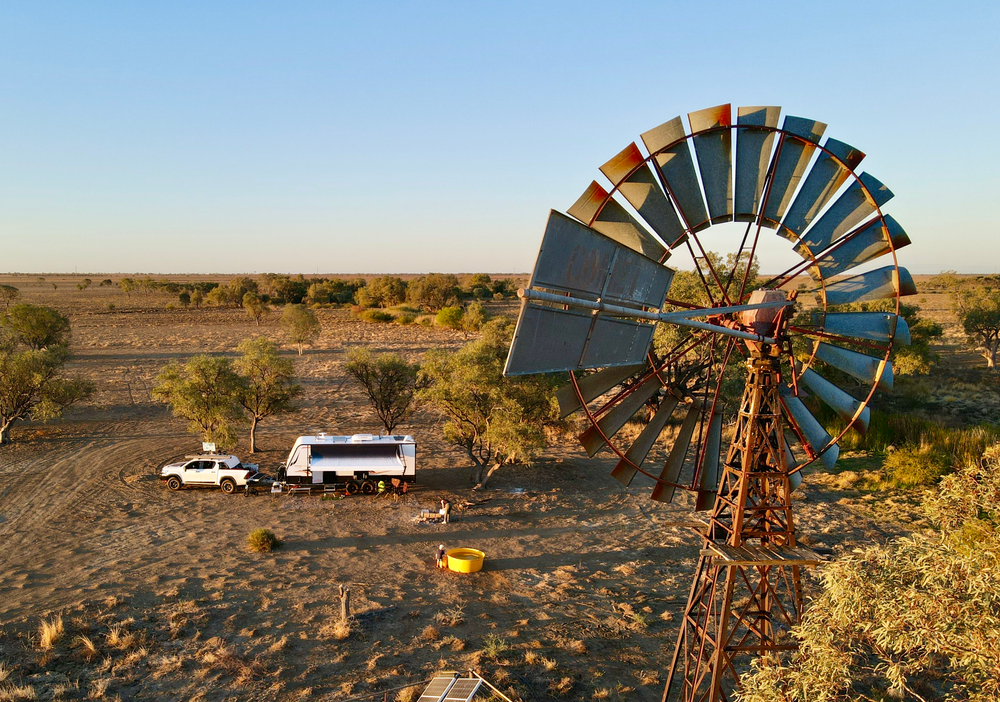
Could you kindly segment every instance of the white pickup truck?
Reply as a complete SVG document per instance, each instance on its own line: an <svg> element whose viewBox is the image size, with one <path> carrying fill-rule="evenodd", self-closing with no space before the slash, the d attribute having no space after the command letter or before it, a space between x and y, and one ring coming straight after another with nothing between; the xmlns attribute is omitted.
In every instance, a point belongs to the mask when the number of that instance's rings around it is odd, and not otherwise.
<svg viewBox="0 0 1000 702"><path fill-rule="evenodd" d="M170 464L161 468L160 479L166 482L168 488L176 491L185 486L218 487L226 494L233 494L238 487L245 487L257 472L257 465L243 465L237 457L232 455L204 454L192 456L186 456L184 461Z"/></svg>

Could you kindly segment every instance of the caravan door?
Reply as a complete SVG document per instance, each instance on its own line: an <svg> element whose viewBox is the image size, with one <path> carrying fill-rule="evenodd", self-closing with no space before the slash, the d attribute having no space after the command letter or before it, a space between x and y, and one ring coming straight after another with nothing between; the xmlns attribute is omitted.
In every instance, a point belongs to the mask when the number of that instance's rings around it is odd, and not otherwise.
<svg viewBox="0 0 1000 702"><path fill-rule="evenodd" d="M289 463L286 467L286 474L289 476L305 477L310 475L310 447L307 445L301 445L296 450ZM304 482L300 480L298 482Z"/></svg>

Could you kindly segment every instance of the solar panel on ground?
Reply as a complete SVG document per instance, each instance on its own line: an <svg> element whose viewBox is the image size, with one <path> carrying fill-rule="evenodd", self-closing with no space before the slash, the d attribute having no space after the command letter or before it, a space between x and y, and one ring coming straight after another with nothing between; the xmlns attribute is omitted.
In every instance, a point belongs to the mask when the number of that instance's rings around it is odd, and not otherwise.
<svg viewBox="0 0 1000 702"><path fill-rule="evenodd" d="M452 675L448 677L435 677L427 687L416 702L442 702L456 680Z"/></svg>
<svg viewBox="0 0 1000 702"><path fill-rule="evenodd" d="M481 680L477 678L462 678L455 681L454 685L447 694L443 702L469 702L477 691L481 684Z"/></svg>

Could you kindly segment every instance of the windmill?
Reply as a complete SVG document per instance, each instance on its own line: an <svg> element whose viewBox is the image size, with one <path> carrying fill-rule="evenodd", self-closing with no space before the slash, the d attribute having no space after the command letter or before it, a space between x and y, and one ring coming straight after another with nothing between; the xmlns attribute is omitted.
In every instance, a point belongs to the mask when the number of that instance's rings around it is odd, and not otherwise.
<svg viewBox="0 0 1000 702"><path fill-rule="evenodd" d="M803 613L800 568L817 564L820 556L796 543L791 493L802 481L802 468L817 461L829 469L837 462L839 439L850 429L866 431L874 392L892 389L892 346L909 343L909 329L899 313L899 298L916 293L910 274L896 262L896 251L910 242L899 224L881 209L893 194L870 174L856 171L865 154L833 138L822 141L825 123L781 115L779 107L740 107L734 120L729 104L689 113L687 131L679 116L645 133L600 168L609 186L594 181L566 214L551 211L529 286L518 293L523 300L504 375L568 372L569 383L557 393L562 416L582 412L588 427L578 438L590 456L607 449L618 459L611 474L627 487L639 473L653 480L651 499L670 502L678 489L694 491L696 511L709 510L700 557L663 695L688 701L728 699L752 656L778 656L796 647L787 633ZM776 248L760 237L766 228L787 241L792 265L778 275L757 277L758 255ZM726 259L711 252L712 228L729 222L743 234ZM844 421L844 429L832 437L806 404L824 404ZM665 265L672 256L693 266L693 275ZM780 267L764 260L761 270ZM671 293L683 277L685 289Z"/></svg>

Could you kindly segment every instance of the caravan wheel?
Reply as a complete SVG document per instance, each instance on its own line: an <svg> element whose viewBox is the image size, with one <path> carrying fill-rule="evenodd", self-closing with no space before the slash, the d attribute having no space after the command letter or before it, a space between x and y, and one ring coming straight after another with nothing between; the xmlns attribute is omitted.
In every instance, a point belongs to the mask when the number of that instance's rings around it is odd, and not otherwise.
<svg viewBox="0 0 1000 702"><path fill-rule="evenodd" d="M360 487L358 483L354 481L349 481L346 485L346 491L348 495L354 495L358 493L360 489Z"/></svg>
<svg viewBox="0 0 1000 702"><path fill-rule="evenodd" d="M376 491L376 484L369 480L365 480L361 485L361 490L363 494L368 495L374 494Z"/></svg>

